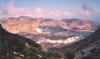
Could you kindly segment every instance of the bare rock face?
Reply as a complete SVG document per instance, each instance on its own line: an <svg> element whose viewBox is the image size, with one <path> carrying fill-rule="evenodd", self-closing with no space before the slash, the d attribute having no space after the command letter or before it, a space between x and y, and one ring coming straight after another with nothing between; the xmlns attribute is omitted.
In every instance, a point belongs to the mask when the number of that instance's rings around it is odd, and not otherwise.
<svg viewBox="0 0 100 59"><path fill-rule="evenodd" d="M7 30L8 31L14 33L24 32L31 33L36 35L40 33L40 31L38 30L40 26L44 27L45 26L49 26L54 27L58 26L64 28L62 29L71 30L80 31L85 32L89 32L94 31L94 29L96 26L94 22L87 20L82 20L74 18L72 19L57 20L50 19L40 18L34 18L27 16L21 16L19 17L13 17L3 18L2 20L2 24L3 22L4 26Z"/></svg>

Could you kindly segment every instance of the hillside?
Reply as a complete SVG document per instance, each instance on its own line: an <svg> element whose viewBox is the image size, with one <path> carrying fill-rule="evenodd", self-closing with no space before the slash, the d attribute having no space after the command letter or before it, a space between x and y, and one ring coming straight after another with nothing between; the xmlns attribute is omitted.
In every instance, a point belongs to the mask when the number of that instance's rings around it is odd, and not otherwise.
<svg viewBox="0 0 100 59"><path fill-rule="evenodd" d="M54 48L48 49L51 51L62 54L66 56L65 58L72 59L99 59L100 57L100 52L99 54L100 50L100 28L98 28L93 34L88 37L73 44L66 46L62 48Z"/></svg>
<svg viewBox="0 0 100 59"><path fill-rule="evenodd" d="M44 52L42 51L40 46L33 41L27 38L23 37L19 35L10 33L3 29L2 25L0 25L0 59L57 59L61 58L61 56L57 54L49 52Z"/></svg>

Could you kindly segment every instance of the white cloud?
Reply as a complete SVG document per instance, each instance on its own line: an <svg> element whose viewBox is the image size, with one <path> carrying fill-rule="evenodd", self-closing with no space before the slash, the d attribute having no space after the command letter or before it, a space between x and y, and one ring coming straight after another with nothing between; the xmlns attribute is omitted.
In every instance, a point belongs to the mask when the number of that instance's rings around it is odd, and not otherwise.
<svg viewBox="0 0 100 59"><path fill-rule="evenodd" d="M10 2L6 5L4 12L3 10L3 12L2 16L26 16L39 17L51 17L55 18L60 17L67 17L73 15L73 13L69 12L71 11L63 10L55 10L51 11L51 10L47 12L43 11L45 10L40 7L31 7L33 8L20 7L15 6L12 1ZM0 12L0 14L1 14L1 13Z"/></svg>

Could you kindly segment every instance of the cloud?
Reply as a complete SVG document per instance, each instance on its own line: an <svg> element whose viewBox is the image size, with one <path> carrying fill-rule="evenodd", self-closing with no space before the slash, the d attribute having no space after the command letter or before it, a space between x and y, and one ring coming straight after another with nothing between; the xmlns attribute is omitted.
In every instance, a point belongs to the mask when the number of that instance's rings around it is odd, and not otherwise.
<svg viewBox="0 0 100 59"><path fill-rule="evenodd" d="M89 6L84 4L83 6L82 4L82 9L81 14L85 16L90 16L95 14L94 10L90 7Z"/></svg>
<svg viewBox="0 0 100 59"><path fill-rule="evenodd" d="M3 13L2 15L0 11L0 13L1 15L6 17L9 16L7 17L12 16L27 16L38 17L36 18L41 17L50 17L54 18L61 17L67 17L72 15L74 13L69 12L71 11L63 10L55 10L51 11L51 10L47 12L46 12L40 7L30 7L32 8L24 7L19 7L15 6L13 2L12 1L8 3L2 13Z"/></svg>
<svg viewBox="0 0 100 59"><path fill-rule="evenodd" d="M14 6L14 4L10 2L10 3L7 4L5 11L8 17L9 16L30 16L39 17L43 17L44 16L43 11L40 7L32 8L28 8L18 7Z"/></svg>
<svg viewBox="0 0 100 59"><path fill-rule="evenodd" d="M55 11L51 11L48 13L48 17L65 17L73 15L72 14L72 13L68 11L58 10L53 10Z"/></svg>
<svg viewBox="0 0 100 59"><path fill-rule="evenodd" d="M34 9L36 11L32 13L35 15L33 16L38 17L45 17L45 14L42 8L38 7Z"/></svg>

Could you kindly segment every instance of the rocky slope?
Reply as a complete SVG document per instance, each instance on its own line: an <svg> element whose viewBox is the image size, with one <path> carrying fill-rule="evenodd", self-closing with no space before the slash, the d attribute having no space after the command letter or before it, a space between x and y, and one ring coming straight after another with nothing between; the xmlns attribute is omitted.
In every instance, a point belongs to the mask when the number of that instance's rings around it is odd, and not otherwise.
<svg viewBox="0 0 100 59"><path fill-rule="evenodd" d="M77 42L70 45L66 46L62 48L53 48L49 50L51 51L62 54L66 57L64 58L73 59L99 59L100 57L100 52L99 54L100 50L100 26L93 34L83 40L81 40Z"/></svg>
<svg viewBox="0 0 100 59"><path fill-rule="evenodd" d="M43 52L40 46L33 41L27 38L23 37L19 35L10 33L3 29L1 25L0 26L0 59L58 59L63 58L61 56L55 53L47 52Z"/></svg>

